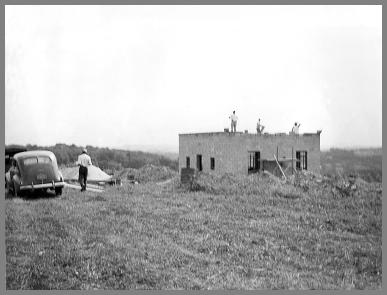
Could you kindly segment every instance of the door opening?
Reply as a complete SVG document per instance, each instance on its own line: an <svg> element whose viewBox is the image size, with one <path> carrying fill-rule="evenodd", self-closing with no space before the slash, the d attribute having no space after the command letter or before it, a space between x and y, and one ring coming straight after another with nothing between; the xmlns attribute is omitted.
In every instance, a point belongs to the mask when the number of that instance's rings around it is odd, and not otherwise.
<svg viewBox="0 0 387 295"><path fill-rule="evenodd" d="M260 152L258 151L252 151L248 152L248 173L254 173L259 172L260 168Z"/></svg>

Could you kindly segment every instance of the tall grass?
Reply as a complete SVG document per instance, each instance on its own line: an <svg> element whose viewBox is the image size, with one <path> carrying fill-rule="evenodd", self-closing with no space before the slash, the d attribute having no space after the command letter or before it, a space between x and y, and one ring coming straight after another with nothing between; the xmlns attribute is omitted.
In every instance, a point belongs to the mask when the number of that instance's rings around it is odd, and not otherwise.
<svg viewBox="0 0 387 295"><path fill-rule="evenodd" d="M81 192L65 189L61 198L6 199L6 261L7 289L377 289L381 288L382 265L381 218L381 184L355 181L346 192L347 187L333 179L309 180L280 183L264 176L242 177L201 175L196 181L194 187L188 188L180 185L177 176L171 181L162 185L152 182L108 188L104 193Z"/></svg>

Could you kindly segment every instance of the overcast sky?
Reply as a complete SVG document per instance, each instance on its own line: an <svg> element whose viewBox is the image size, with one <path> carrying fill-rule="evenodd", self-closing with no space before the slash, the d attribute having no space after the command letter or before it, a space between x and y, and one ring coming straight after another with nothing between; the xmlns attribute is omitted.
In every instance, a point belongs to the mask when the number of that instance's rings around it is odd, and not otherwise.
<svg viewBox="0 0 387 295"><path fill-rule="evenodd" d="M288 132L296 120L301 123L300 132L315 132L322 128L321 147L382 146L382 6L136 6L18 6L5 6L5 143L49 145L60 143L106 147L118 147L126 145L139 145L172 146L178 151L178 133L222 131L230 125L228 117L234 109L239 119L237 129L254 132L258 117L269 132Z"/></svg>

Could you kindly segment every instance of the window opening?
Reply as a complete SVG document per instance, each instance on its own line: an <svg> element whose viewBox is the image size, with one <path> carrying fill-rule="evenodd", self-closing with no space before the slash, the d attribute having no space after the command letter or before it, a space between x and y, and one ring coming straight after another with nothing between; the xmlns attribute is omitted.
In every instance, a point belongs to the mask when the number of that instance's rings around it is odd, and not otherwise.
<svg viewBox="0 0 387 295"><path fill-rule="evenodd" d="M210 160L210 164L211 170L214 170L215 168L215 158L211 157Z"/></svg>
<svg viewBox="0 0 387 295"><path fill-rule="evenodd" d="M299 170L307 170L307 151L296 151L296 169Z"/></svg>
<svg viewBox="0 0 387 295"><path fill-rule="evenodd" d="M202 171L202 155L197 155L197 169L198 171Z"/></svg>

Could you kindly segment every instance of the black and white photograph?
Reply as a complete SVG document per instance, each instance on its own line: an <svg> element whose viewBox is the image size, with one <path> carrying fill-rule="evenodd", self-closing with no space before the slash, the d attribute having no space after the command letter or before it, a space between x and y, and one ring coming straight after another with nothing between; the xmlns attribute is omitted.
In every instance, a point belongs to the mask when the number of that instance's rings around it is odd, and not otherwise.
<svg viewBox="0 0 387 295"><path fill-rule="evenodd" d="M4 42L5 49L4 150L5 290L382 290L382 5L5 5Z"/></svg>

